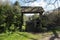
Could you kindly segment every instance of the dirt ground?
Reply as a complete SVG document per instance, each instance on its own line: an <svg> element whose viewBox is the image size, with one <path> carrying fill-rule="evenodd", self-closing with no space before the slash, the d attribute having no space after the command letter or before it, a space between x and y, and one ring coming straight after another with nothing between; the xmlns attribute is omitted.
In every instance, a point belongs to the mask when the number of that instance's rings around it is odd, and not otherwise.
<svg viewBox="0 0 60 40"><path fill-rule="evenodd" d="M41 33L41 34L38 34L38 35L40 35L41 38L38 38L34 40L60 40L60 36L59 36L59 38L54 37L54 34L51 33ZM57 34L60 35L60 33ZM37 34L36 35L37 35Z"/></svg>

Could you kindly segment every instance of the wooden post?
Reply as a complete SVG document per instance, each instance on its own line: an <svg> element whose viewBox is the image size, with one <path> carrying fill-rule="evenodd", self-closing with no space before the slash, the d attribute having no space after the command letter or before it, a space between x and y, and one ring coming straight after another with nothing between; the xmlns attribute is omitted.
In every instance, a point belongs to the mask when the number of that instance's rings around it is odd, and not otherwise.
<svg viewBox="0 0 60 40"><path fill-rule="evenodd" d="M21 17L21 22L19 30L22 31L23 19L23 14L22 12L20 19Z"/></svg>
<svg viewBox="0 0 60 40"><path fill-rule="evenodd" d="M23 26L23 12L21 15L21 20Z"/></svg>
<svg viewBox="0 0 60 40"><path fill-rule="evenodd" d="M39 17L40 23L40 27L42 30L42 15L43 14L39 13ZM41 30L40 29L40 31L41 31Z"/></svg>

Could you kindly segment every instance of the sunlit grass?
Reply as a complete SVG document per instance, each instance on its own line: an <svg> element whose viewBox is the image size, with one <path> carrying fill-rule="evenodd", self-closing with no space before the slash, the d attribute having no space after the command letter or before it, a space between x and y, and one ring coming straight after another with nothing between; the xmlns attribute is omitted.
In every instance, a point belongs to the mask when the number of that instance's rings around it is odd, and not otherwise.
<svg viewBox="0 0 60 40"><path fill-rule="evenodd" d="M0 40L33 40L38 38L39 37L40 38L38 35L30 33L24 32L15 32L13 33L4 33L0 34Z"/></svg>
<svg viewBox="0 0 60 40"><path fill-rule="evenodd" d="M25 32L12 32L14 33L10 32L6 32L8 33L4 33L0 34L0 40L33 40L37 39L35 40L42 39L45 37L52 35L52 32L42 33L36 33L36 34Z"/></svg>

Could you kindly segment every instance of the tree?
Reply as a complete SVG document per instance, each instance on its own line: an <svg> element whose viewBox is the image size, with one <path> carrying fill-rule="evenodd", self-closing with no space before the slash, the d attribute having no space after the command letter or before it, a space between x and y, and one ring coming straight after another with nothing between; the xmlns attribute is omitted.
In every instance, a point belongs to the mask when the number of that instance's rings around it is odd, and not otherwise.
<svg viewBox="0 0 60 40"><path fill-rule="evenodd" d="M21 9L18 1L15 2L13 8L14 6L14 10L15 16L14 14L15 18L14 16L15 20L15 26L19 28L19 30L22 30L23 18L22 19Z"/></svg>
<svg viewBox="0 0 60 40"><path fill-rule="evenodd" d="M37 0L21 0L26 3L35 2Z"/></svg>
<svg viewBox="0 0 60 40"><path fill-rule="evenodd" d="M5 28L4 24L6 23L4 23L6 16L4 15L5 11L3 8L3 5L1 5L0 8L0 33L3 32L4 32ZM3 11L4 11L4 12L3 13Z"/></svg>
<svg viewBox="0 0 60 40"><path fill-rule="evenodd" d="M60 18L58 14L56 13L58 12L53 11L55 12L50 13L48 16L48 21L47 28L51 30L53 33L55 38L59 38L59 36L56 31L57 27L58 29L59 24L60 20L59 22L60 19L58 18Z"/></svg>
<svg viewBox="0 0 60 40"><path fill-rule="evenodd" d="M20 10L21 12L20 6L18 2L16 2L13 6L8 4L4 5L2 4L0 7L0 26L4 24L5 24L4 28L5 26L5 30L10 30L8 31L12 30L10 28L12 25L12 23L15 27L14 26L14 31L16 27L16 30L18 26L20 29L22 27L21 22L22 21L21 18L21 14Z"/></svg>

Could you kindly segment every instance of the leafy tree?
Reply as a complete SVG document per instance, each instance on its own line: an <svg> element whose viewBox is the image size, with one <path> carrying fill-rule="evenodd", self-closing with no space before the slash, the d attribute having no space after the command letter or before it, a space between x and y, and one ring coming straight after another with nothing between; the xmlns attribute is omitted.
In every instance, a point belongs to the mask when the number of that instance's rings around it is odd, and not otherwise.
<svg viewBox="0 0 60 40"><path fill-rule="evenodd" d="M13 8L14 6L14 15L15 23L14 21L15 26L19 28L20 32L22 30L23 18L22 14L21 13L21 9L18 1L15 2Z"/></svg>
<svg viewBox="0 0 60 40"><path fill-rule="evenodd" d="M10 29L12 25L13 28L12 23L14 26L14 27L13 31L19 28L20 29L22 28L22 24L21 20L22 22L21 15L21 11L20 6L17 1L14 6L13 4L13 6L8 4L4 5L2 4L0 7L0 27L2 24L5 30L10 30L8 31L12 30Z"/></svg>

